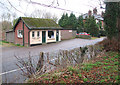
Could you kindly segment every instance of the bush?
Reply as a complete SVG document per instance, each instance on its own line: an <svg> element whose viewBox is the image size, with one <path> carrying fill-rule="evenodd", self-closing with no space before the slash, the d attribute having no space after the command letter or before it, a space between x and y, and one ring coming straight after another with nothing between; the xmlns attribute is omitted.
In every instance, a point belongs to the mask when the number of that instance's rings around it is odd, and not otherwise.
<svg viewBox="0 0 120 85"><path fill-rule="evenodd" d="M2 41L2 43L10 43L7 41Z"/></svg>
<svg viewBox="0 0 120 85"><path fill-rule="evenodd" d="M106 32L104 30L100 30L100 32L99 30L100 36L106 36Z"/></svg>
<svg viewBox="0 0 120 85"><path fill-rule="evenodd" d="M91 35L76 35L76 38L88 39L91 39Z"/></svg>
<svg viewBox="0 0 120 85"><path fill-rule="evenodd" d="M102 45L104 50L107 51L115 51L120 52L120 41L117 40L119 39L114 38L110 39L105 39L101 42L98 43Z"/></svg>
<svg viewBox="0 0 120 85"><path fill-rule="evenodd" d="M20 46L20 44L16 44L16 46Z"/></svg>

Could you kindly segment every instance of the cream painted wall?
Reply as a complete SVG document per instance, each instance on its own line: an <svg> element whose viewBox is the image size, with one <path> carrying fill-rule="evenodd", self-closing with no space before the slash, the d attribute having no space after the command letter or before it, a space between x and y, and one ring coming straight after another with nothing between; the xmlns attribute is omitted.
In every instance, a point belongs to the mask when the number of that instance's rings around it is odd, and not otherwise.
<svg viewBox="0 0 120 85"><path fill-rule="evenodd" d="M59 30L59 41L61 41L61 30Z"/></svg>
<svg viewBox="0 0 120 85"><path fill-rule="evenodd" d="M30 44L37 44L42 43L42 31L40 30L36 30L32 30L30 33ZM32 35L32 32L34 31L35 33L35 37L33 39ZM40 37L37 37L37 31L40 31Z"/></svg>
<svg viewBox="0 0 120 85"><path fill-rule="evenodd" d="M38 44L42 43L42 31L46 31L46 43L52 42L56 42L56 30L37 30L32 30L30 33L30 44ZM49 38L48 35L48 31L54 31L54 38ZM61 41L61 30L59 30L59 41ZM40 37L38 39L37 35L37 31L40 31ZM35 33L35 37L33 39L32 35L32 32L34 31Z"/></svg>

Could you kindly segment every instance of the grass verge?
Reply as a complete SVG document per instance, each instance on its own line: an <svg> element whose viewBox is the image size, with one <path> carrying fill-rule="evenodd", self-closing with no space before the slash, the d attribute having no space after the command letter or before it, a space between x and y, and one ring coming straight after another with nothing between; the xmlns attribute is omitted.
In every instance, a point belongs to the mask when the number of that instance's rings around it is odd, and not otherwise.
<svg viewBox="0 0 120 85"><path fill-rule="evenodd" d="M9 47L14 46L25 47L20 45L21 44L16 44L5 41L0 41L0 47Z"/></svg>
<svg viewBox="0 0 120 85"><path fill-rule="evenodd" d="M51 72L47 73L47 75L44 74L42 77L42 75L36 78L30 79L28 81L29 83L33 83L37 82L38 83L62 83L60 82L65 83L120 83L119 81L118 72L119 74L118 65L119 65L118 58L120 58L120 55L116 52L108 52L103 55L97 57L93 60L91 60L88 62L83 64L77 65L73 67L74 66L70 66L64 69L58 70Z"/></svg>
<svg viewBox="0 0 120 85"><path fill-rule="evenodd" d="M98 39L98 37L91 37L91 41L92 40Z"/></svg>

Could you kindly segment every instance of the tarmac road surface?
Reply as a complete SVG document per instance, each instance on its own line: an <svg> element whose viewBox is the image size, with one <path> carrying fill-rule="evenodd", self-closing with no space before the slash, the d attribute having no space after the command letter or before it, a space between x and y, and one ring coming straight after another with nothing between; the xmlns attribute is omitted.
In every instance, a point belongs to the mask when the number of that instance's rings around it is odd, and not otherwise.
<svg viewBox="0 0 120 85"><path fill-rule="evenodd" d="M29 52L31 56L35 56L39 55L40 52L56 52L60 50L64 50L67 49L67 50L79 47L82 47L88 45L92 45L103 40L106 37L101 37L103 38L94 39L96 40L79 39L75 39L67 40L55 43L46 44L40 45L29 47L14 47L16 46L12 47L2 47L2 55L0 55L0 58L2 58L2 72L0 72L0 76L2 76L2 82L4 83L9 82L7 83L12 83L17 82L15 83L20 83L24 82L24 79L27 79L25 77L21 75L21 73L20 69L16 66L17 60L14 56L18 56L24 59L28 57L29 56ZM23 68L24 70L24 67Z"/></svg>

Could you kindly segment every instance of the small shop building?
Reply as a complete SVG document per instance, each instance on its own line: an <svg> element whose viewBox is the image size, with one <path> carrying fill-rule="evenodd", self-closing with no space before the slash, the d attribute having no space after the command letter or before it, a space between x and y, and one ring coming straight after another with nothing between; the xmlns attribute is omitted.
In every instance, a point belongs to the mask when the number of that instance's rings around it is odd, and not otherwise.
<svg viewBox="0 0 120 85"><path fill-rule="evenodd" d="M16 44L19 44L25 46L29 46L33 45L46 43L57 42L58 42L62 40L60 39L67 39L67 37L65 38L65 35L68 35L68 38L72 38L73 36L73 31L70 29L61 28L56 22L51 19L45 19L37 18L23 17L19 17L19 18L13 28L13 31L10 31L6 32L7 40L8 41L12 42ZM75 31L74 34L75 36ZM63 35L61 35L62 33ZM63 38L61 37L63 36Z"/></svg>

